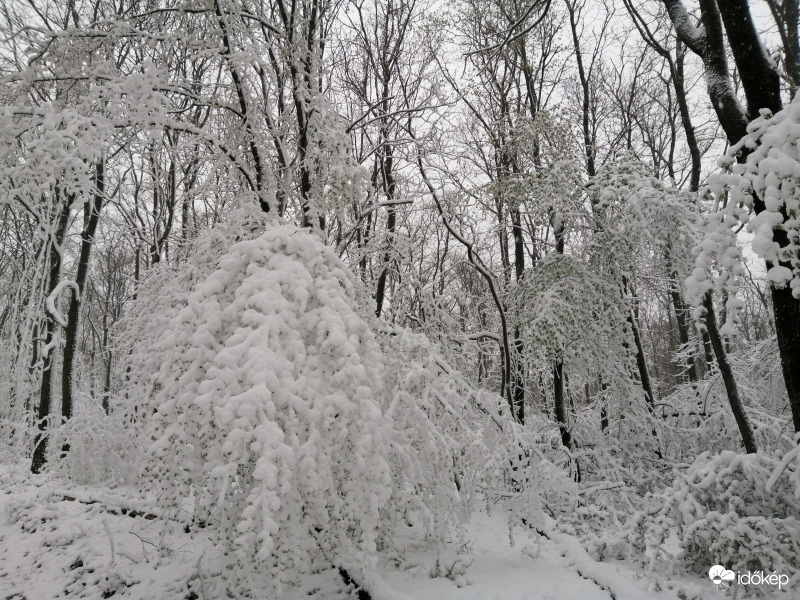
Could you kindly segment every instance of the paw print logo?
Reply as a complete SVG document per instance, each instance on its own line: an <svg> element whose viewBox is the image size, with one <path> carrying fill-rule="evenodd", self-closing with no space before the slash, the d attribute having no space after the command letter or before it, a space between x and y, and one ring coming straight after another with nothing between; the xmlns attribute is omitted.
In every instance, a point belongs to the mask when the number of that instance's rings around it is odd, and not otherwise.
<svg viewBox="0 0 800 600"><path fill-rule="evenodd" d="M721 585L724 582L732 582L735 578L734 571L726 569L723 565L713 565L709 571L709 577L713 583L717 586Z"/></svg>

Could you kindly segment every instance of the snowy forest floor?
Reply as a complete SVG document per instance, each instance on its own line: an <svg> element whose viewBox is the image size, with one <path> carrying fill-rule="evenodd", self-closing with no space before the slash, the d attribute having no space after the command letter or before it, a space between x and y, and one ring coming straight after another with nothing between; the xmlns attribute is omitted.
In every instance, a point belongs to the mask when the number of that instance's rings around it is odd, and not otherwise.
<svg viewBox="0 0 800 600"><path fill-rule="evenodd" d="M0 465L0 600L48 600L58 598L206 599L223 597L224 591L219 586L219 552L201 532L187 533L176 515L159 515L157 509L137 492L130 489L77 486L52 475L32 476L21 466ZM732 590L716 590L710 580L697 578L666 582L644 574L642 567L631 562L598 562L588 556L576 538L554 531L548 524L545 537L527 528L514 527L512 546L507 514L502 508L479 509L468 524L462 542L445 548L436 545L412 544L380 562L370 586L373 600L523 600L675 600L680 597L713 600L736 597ZM317 573L302 577L297 587L287 590L280 600L342 600L359 597L330 565L319 565ZM786 591L780 598L792 597Z"/></svg>

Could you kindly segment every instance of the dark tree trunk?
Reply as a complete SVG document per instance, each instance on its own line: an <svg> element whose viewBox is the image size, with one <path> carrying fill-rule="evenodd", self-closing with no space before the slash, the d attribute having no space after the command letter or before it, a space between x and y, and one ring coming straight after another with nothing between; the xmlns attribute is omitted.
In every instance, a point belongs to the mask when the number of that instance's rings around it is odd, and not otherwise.
<svg viewBox="0 0 800 600"><path fill-rule="evenodd" d="M511 348L508 324L505 307L502 301L493 275L476 252L473 245L456 230L445 213L440 197L428 176L420 155L417 155L417 165L421 176L434 201L438 212L446 229L466 250L468 261L486 281L500 320L501 330L500 346L501 362L501 379L500 394L508 403L512 415L516 415L511 382ZM412 133L412 139L416 140Z"/></svg>
<svg viewBox="0 0 800 600"><path fill-rule="evenodd" d="M646 402L650 411L653 412L654 400L654 394L645 355L637 320L633 310L629 315L628 320L632 330L636 351L636 357L637 367L641 384L645 395Z"/></svg>
<svg viewBox="0 0 800 600"><path fill-rule="evenodd" d="M709 97L730 143L735 144L745 135L748 122L757 117L761 108L777 113L782 107L780 92L780 77L773 62L766 52L752 18L747 0L727 0L721 3L714 0L700 0L703 29L694 28L681 0L663 0L678 34L683 42L702 58L707 75ZM774 318L783 374L790 404L795 431L800 431L800 328L800 299L793 298L789 289L780 290L772 288ZM735 62L747 102L746 112L738 103L727 64L725 38L722 24ZM797 11L795 0L787 0L788 11L795 21L789 24L792 31L790 43L796 45ZM774 239L782 249L790 243L784 229L774 229ZM754 210L758 215L766 208L762 200L756 197L754 201ZM745 161L749 152L745 147L738 157L739 162ZM796 53L796 46L785 50ZM782 213L785 221L787 217L784 209ZM788 262L781 265L792 268ZM712 347L717 343L712 339ZM768 263L767 268L774 266Z"/></svg>
<svg viewBox="0 0 800 600"><path fill-rule="evenodd" d="M800 84L800 40L798 34L798 24L800 20L800 13L798 0L767 0L781 38L783 49L784 68L789 81L790 93L793 98Z"/></svg>
<svg viewBox="0 0 800 600"><path fill-rule="evenodd" d="M396 198L396 181L394 176L392 146L387 144L384 148L383 155L380 159L383 180L388 204L387 209L387 249L383 254L381 271L378 278L376 293L376 316L381 316L385 295L385 290L391 258L390 249L394 241L394 236L396 228L396 211L391 202Z"/></svg>
<svg viewBox="0 0 800 600"><path fill-rule="evenodd" d="M256 187L255 191L258 196L260 206L263 212L270 212L271 208L270 204L266 197L266 184L260 149L248 109L245 91L241 77L232 57L234 50L231 44L226 15L220 5L220 0L214 0L214 7L223 43L222 53L230 71L238 102L240 115L243 121L247 138L247 142L253 162L256 176Z"/></svg>
<svg viewBox="0 0 800 600"><path fill-rule="evenodd" d="M48 311L44 326L44 344L45 350L42 357L43 365L40 388L40 396L37 417L38 432L35 438L31 467L32 473L39 473L46 463L48 434L52 401L54 344L55 328L57 324L53 316ZM55 229L53 236L50 240L48 285L47 290L48 297L55 290L59 282L61 272L62 258L61 251L69 219L72 196L67 195L60 206ZM58 188L55 193L57 205L62 198Z"/></svg>
<svg viewBox="0 0 800 600"><path fill-rule="evenodd" d="M645 400L652 413L655 401L653 390L643 346L638 323L635 305L629 311L627 320L631 327L636 350L636 356L637 368L641 385L645 394ZM630 292L628 278L623 276L622 281L626 293Z"/></svg>
<svg viewBox="0 0 800 600"><path fill-rule="evenodd" d="M684 66L685 62L685 47L678 38L677 44L676 59L674 63L673 82L684 132L691 159L691 171L689 184L689 189L694 192L698 191L702 166L701 161L701 154L694 127L691 118L685 86Z"/></svg>
<svg viewBox="0 0 800 600"><path fill-rule="evenodd" d="M91 251L104 199L105 185L105 163L101 160L96 166L96 172L95 183L96 189L92 200L85 203L84 210L84 225L81 235L81 244L75 281L78 290L73 290L68 312L62 368L62 402L61 413L64 423L72 418L73 406L73 385L74 363L77 352L78 333L81 307L84 294L86 280L88 275ZM64 447L64 452L68 451L68 447Z"/></svg>
<svg viewBox="0 0 800 600"><path fill-rule="evenodd" d="M554 406L556 421L558 422L561 439L563 446L569 450L572 450L572 440L571 433L568 426L566 401L565 398L565 385L563 369L563 361L559 359L554 365L553 371Z"/></svg>
<svg viewBox="0 0 800 600"><path fill-rule="evenodd" d="M605 432L609 428L608 408L607 404L608 400L607 395L608 384L598 377L599 389L600 387L601 417L601 431Z"/></svg>
<svg viewBox="0 0 800 600"><path fill-rule="evenodd" d="M581 123L587 171L587 175L591 178L596 175L596 152L595 137L591 125L592 97L591 82L585 67L581 50L580 39L578 29L579 14L574 3L566 2L574 51L578 69L578 77L581 88Z"/></svg>
<svg viewBox="0 0 800 600"><path fill-rule="evenodd" d="M747 100L747 112L750 119L756 118L763 107L777 113L782 107L780 92L780 78L771 60L766 54L754 25L746 0L730 0L720 5L723 21ZM789 399L795 431L800 433L800 300L793 297L789 288L779 289L771 288L775 325L783 375ZM774 229L774 239L782 249L790 244L785 229ZM757 215L766 209L764 201L755 197L754 208ZM792 265L788 262L780 262L781 266L791 269ZM738 160L747 160L744 151ZM784 209L781 213L785 221L788 217ZM767 269L774 266L768 262Z"/></svg>
<svg viewBox="0 0 800 600"><path fill-rule="evenodd" d="M679 278L677 272L673 270L671 273L671 286L670 293L675 314L680 342L684 349L690 340L689 335L689 321L688 314L689 310L684 301L679 286ZM698 379L697 371L693 355L688 355L684 366L685 370L680 376L686 378L692 383L696 383Z"/></svg>
<svg viewBox="0 0 800 600"><path fill-rule="evenodd" d="M515 355L514 366L514 371L512 379L514 405L516 414L516 418L519 423L525 423L525 371L522 359L524 351L524 342L522 341L520 328L516 327L513 334L513 343ZM510 211L514 244L516 282L520 282L524 274L525 264L524 242L522 231L520 210L517 208Z"/></svg>
<svg viewBox="0 0 800 600"><path fill-rule="evenodd" d="M634 306L629 310L627 320L631 328L635 346L635 355L640 383L644 392L646 405L650 415L655 416L655 398L650 377L645 354L638 323L637 311ZM656 442L656 447L655 451L658 458L663 458L662 452L658 446L658 432L654 427L651 431L652 435ZM629 284L626 276L622 277L623 288L626 294L629 292Z"/></svg>
<svg viewBox="0 0 800 600"><path fill-rule="evenodd" d="M109 346L108 339L109 335L108 320L108 314L103 314L103 333L102 346L105 356L105 372L102 402L102 408L107 416L110 412L110 408L109 404L110 400L111 390L112 358L112 351Z"/></svg>
<svg viewBox="0 0 800 600"><path fill-rule="evenodd" d="M747 119L752 120L758 117L760 109L767 108L774 113L779 111L783 105L780 95L780 77L774 65L774 61L767 55L760 38L751 15L748 0L725 0L718 3L718 7L747 102Z"/></svg>
<svg viewBox="0 0 800 600"><path fill-rule="evenodd" d="M782 372L789 398L795 432L800 432L800 300L793 297L790 288L778 289L773 288L771 290L778 346L780 350Z"/></svg>
<svg viewBox="0 0 800 600"><path fill-rule="evenodd" d="M706 311L705 320L706 326L726 390L728 398L742 438L747 453L753 453L757 452L752 428L740 397L737 385L725 350L723 341L718 329L711 293L707 293L704 298L703 305Z"/></svg>

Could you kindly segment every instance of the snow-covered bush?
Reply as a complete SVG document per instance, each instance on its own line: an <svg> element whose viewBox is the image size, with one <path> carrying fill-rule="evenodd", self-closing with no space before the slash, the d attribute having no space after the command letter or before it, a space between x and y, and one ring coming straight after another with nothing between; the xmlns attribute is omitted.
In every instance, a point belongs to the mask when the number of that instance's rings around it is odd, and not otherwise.
<svg viewBox="0 0 800 600"><path fill-rule="evenodd" d="M333 251L308 231L264 217L241 212L196 241L197 252L163 284L164 315L157 315L152 294L142 294L142 304L135 303L123 328L132 367L124 374L131 414L137 414L145 435L155 441L147 471L156 481L159 501L178 510L190 498L194 522L209 524L236 565L271 574L276 585L310 569L317 558L350 569L369 570L376 551L402 529L443 537L466 516L469 494L484 465L492 463L493 450L486 445L482 429L496 430L503 437L507 421L499 396L474 390L423 336L383 325L374 317L366 292ZM155 291L165 273L157 272L141 289Z"/></svg>
<svg viewBox="0 0 800 600"><path fill-rule="evenodd" d="M137 284L135 300L128 305L124 315L114 328L115 349L117 356L124 357L115 374L116 388L123 390L122 404L118 407L112 404L112 410L122 409L133 419L145 418L155 410L156 406L152 403L155 380L153 375L161 368L162 355L153 351L153 346L168 329L171 321L185 305L189 294L193 287L210 275L217 267L217 260L233 242L256 238L265 229L266 221L262 214L244 210L238 210L231 214L229 219L203 232L186 250L192 257L184 263L177 265L163 262L153 267L142 281Z"/></svg>
<svg viewBox="0 0 800 600"><path fill-rule="evenodd" d="M738 451L743 447L738 426L732 413L725 388L718 370L713 364L705 379L697 382L688 382L678 387L668 396L662 399L658 414L663 416L662 429L665 450L674 461L681 463L691 461L704 451L719 453L726 450ZM780 449L786 435L791 429L791 419L784 413L787 402L785 387L781 385L780 361L776 359L777 350L776 343L774 339L756 343L742 343L729 354L729 359L738 377L740 391L752 426L757 447L768 454Z"/></svg>
<svg viewBox="0 0 800 600"><path fill-rule="evenodd" d="M475 388L463 375L449 364L438 345L423 335L394 327L383 328L380 338L384 354L385 419L390 420L393 431L390 457L395 491L384 512L403 513L407 521L418 520L424 523L428 534L440 539L451 538L473 507L478 486L496 489L501 485L504 470L508 465L506 453L511 426L503 399L496 394Z"/></svg>
<svg viewBox="0 0 800 600"><path fill-rule="evenodd" d="M161 498L177 506L192 493L195 519L216 523L242 562L252 562L281 574L294 568L309 570L314 555L320 551L330 560L366 567L376 547L379 509L391 496L386 426L378 400L382 391L382 353L374 335L351 298L352 279L329 248L312 235L292 226L275 224L257 238L234 243L218 261L216 270L196 285L155 349L162 365L156 379L155 400L159 407L152 424L155 441L152 471L160 484Z"/></svg>
<svg viewBox="0 0 800 600"><path fill-rule="evenodd" d="M777 459L765 454L739 454L729 450L716 455L707 452L700 455L686 472L678 475L673 485L662 493L651 498L661 506L659 510L641 513L635 517L630 538L635 550L649 557L651 569L658 565L661 570L665 562L700 573L706 573L710 565L721 564L730 569L782 573L791 576L797 573L800 559L800 503L795 496L792 477L784 474L768 492L766 484L778 464ZM672 554L668 540L672 533L677 534L679 553Z"/></svg>
<svg viewBox="0 0 800 600"><path fill-rule="evenodd" d="M122 413L105 414L101 408L99 399L87 398L88 402L78 402L73 417L58 428L50 431L50 442L48 446L48 461L52 469L68 478L75 483L85 485L103 483L134 483L141 474L141 467L144 456L142 450L136 442L135 433ZM68 444L69 452L62 453L63 446Z"/></svg>

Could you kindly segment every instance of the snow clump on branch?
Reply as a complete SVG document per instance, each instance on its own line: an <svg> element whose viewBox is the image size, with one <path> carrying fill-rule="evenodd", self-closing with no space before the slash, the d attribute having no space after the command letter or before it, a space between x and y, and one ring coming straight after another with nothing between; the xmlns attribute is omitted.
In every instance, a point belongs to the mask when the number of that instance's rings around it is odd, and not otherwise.
<svg viewBox="0 0 800 600"><path fill-rule="evenodd" d="M696 268L687 282L690 300L698 307L705 293L714 289L728 294L727 308L731 316L723 333L734 333L729 324L736 323L736 314L743 304L737 296L740 278L744 272L744 258L737 242L737 234L744 226L753 236L750 245L754 253L770 264L766 276L771 285L779 289L789 285L795 298L800 298L800 172L800 94L788 105L774 116L766 110L748 126L748 133L719 160L720 172L712 176L705 192L717 205L722 204L708 218L704 240L696 249ZM789 242L782 247L775 238L775 232L783 230ZM736 160L742 152L749 152L743 163ZM712 269L718 272L716 279L711 275Z"/></svg>

